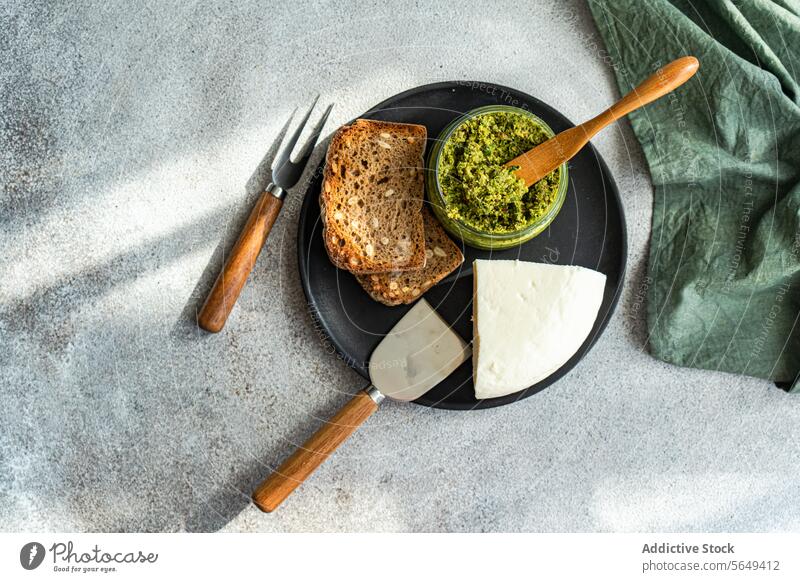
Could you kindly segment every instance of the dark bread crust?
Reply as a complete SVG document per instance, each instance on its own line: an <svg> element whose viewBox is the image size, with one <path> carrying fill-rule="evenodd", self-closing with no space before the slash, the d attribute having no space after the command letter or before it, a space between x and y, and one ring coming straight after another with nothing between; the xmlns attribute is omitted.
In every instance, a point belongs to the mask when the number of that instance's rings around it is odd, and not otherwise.
<svg viewBox="0 0 800 582"><path fill-rule="evenodd" d="M421 269L425 262L424 228L420 212L424 194L424 151L427 132L425 126L358 119L351 125L340 128L332 138L327 154L320 200L324 244L331 260L337 267L361 274Z"/></svg>

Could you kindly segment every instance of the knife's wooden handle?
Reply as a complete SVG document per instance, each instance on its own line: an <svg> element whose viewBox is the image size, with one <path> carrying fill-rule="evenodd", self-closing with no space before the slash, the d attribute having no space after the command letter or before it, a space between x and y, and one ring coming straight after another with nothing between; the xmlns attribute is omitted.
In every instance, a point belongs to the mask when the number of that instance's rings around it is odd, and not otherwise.
<svg viewBox="0 0 800 582"><path fill-rule="evenodd" d="M229 256L212 289L198 315L198 325L209 332L216 333L222 329L248 277L279 213L283 202L267 190L262 193L252 210L250 216Z"/></svg>
<svg viewBox="0 0 800 582"><path fill-rule="evenodd" d="M377 410L378 406L366 391L362 390L358 393L332 418L287 459L283 463L276 471L260 484L253 494L253 501L262 511L272 512L307 478L370 416Z"/></svg>

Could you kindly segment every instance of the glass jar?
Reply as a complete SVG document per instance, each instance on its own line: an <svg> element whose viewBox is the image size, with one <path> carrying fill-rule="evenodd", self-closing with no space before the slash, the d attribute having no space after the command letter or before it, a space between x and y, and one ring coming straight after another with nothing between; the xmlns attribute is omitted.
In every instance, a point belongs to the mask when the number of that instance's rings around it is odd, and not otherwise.
<svg viewBox="0 0 800 582"><path fill-rule="evenodd" d="M516 113L528 117L544 130L549 139L555 135L551 128L541 119L529 111L515 107L499 105L492 105L474 109L459 117L445 127L437 139L429 154L426 175L426 190L433 212L442 225L453 237L463 240L465 244L481 249L492 250L500 250L514 247L530 240L545 230L555 218L563 205L568 188L568 175L567 164L563 163L559 168L559 177L558 188L555 199L545 214L523 228L513 232L497 233L482 231L449 216L446 211L446 204L439 180L439 162L444 146L452 134L461 124L479 115L496 112Z"/></svg>

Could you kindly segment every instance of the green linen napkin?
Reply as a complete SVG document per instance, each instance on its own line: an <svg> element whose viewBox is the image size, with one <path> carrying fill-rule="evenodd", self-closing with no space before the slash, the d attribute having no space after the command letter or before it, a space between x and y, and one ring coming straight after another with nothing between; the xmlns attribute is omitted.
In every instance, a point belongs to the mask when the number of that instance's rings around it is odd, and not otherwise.
<svg viewBox="0 0 800 582"><path fill-rule="evenodd" d="M659 67L680 56L694 55L701 61L698 74L679 90L630 115L631 125L642 146L654 182L654 209L646 287L650 352L656 357L678 365L732 372L786 382L796 379L800 366L800 85L800 5L796 0L704 1L620 0L588 2L604 41L613 67L621 92L625 93Z"/></svg>

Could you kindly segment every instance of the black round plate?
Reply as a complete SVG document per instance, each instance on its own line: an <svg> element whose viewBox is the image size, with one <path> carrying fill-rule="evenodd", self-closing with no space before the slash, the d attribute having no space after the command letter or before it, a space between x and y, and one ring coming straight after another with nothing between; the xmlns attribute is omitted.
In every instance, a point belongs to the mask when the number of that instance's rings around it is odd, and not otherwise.
<svg viewBox="0 0 800 582"><path fill-rule="evenodd" d="M617 188L604 161L592 146L588 145L569 162L569 190L563 207L549 229L531 241L513 249L491 252L464 247L465 268L469 268L475 258L514 259L589 267L607 275L607 282L603 302L592 332L576 354L551 376L524 391L498 398L475 400L470 361L466 362L449 377L415 402L429 406L451 409L487 408L511 403L539 392L569 372L588 351L603 331L615 308L623 281L627 249L625 219ZM326 334L342 359L368 379L368 358L376 346L411 306L387 307L371 299L350 273L335 268L328 258L323 244L318 200L322 178L322 164L313 175L301 209L298 236L299 269L303 288L319 329ZM415 88L390 98L371 109L360 117L396 122L421 124L427 126L429 146L452 119L480 106L502 104L526 108L547 122L556 133L574 127L572 123L553 108L533 97L514 89L488 83L468 82L443 82ZM473 280L466 275L430 289L424 296L443 318L467 341L472 339L471 308Z"/></svg>

